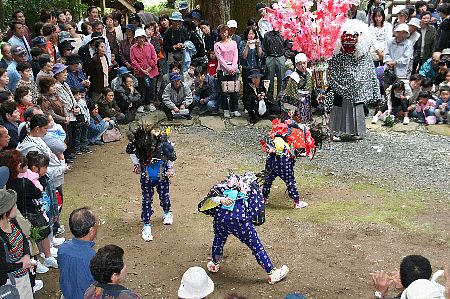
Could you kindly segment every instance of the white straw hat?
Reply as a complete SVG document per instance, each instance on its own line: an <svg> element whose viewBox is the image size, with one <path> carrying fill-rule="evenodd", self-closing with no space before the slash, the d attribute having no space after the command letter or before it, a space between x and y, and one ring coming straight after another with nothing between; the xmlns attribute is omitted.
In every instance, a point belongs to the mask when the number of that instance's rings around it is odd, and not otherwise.
<svg viewBox="0 0 450 299"><path fill-rule="evenodd" d="M178 292L178 297L185 299L198 299L206 297L214 291L214 283L209 277L204 269L200 267L190 267L183 275Z"/></svg>

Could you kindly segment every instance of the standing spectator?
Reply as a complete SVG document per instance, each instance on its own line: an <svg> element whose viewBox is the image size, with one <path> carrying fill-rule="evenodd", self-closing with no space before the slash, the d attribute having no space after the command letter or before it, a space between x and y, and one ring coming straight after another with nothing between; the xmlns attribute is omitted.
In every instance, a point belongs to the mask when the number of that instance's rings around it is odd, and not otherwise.
<svg viewBox="0 0 450 299"><path fill-rule="evenodd" d="M384 1L380 0L369 0L367 6L366 14L367 16L367 22L369 25L369 26L375 23L373 18L375 11L375 9L381 9L384 13L385 5Z"/></svg>
<svg viewBox="0 0 450 299"><path fill-rule="evenodd" d="M406 24L400 24L394 29L395 33L395 37L390 40L387 45L387 50L384 59L387 68L393 69L396 76L400 79L408 79L411 74L412 64L413 51L413 47L411 43L407 38L409 34L408 25Z"/></svg>
<svg viewBox="0 0 450 299"><path fill-rule="evenodd" d="M120 27L114 27L113 15L112 14L108 14L103 17L103 22L106 26L104 30L103 35L107 38L111 50L111 54L114 54L116 58L119 58L119 44L123 39L123 35L122 31Z"/></svg>
<svg viewBox="0 0 450 299"><path fill-rule="evenodd" d="M56 85L57 81L52 77L46 77L42 78L39 84L41 96L38 100L38 105L40 105L44 113L50 114L53 118L55 122L63 126L69 123L69 118L65 116L64 104L61 102L56 93Z"/></svg>
<svg viewBox="0 0 450 299"><path fill-rule="evenodd" d="M74 138L74 144L75 154L79 155L83 153L93 153L89 148L89 143L87 137L87 129L89 125L90 116L86 101L77 88L71 88L71 91L74 97L76 102L76 106L80 109L80 113L75 117L77 118L76 127Z"/></svg>
<svg viewBox="0 0 450 299"><path fill-rule="evenodd" d="M18 130L18 126L20 119L20 114L17 103L13 101L6 101L0 104L0 114L4 122L4 126L8 131L9 136L11 137L8 144L5 149L15 149L17 146L19 141Z"/></svg>
<svg viewBox="0 0 450 299"><path fill-rule="evenodd" d="M139 17L141 19L141 23L144 26L151 23L152 22L158 22L158 18L154 15L150 13L144 11L144 5L142 2L138 1L136 1L133 5L136 11L136 13Z"/></svg>
<svg viewBox="0 0 450 299"><path fill-rule="evenodd" d="M26 87L31 91L33 103L37 103L37 100L40 94L39 95L39 90L37 84L33 80L33 76L32 67L30 63L28 62L24 62L26 63L19 63L17 66L16 70L17 70L21 77L16 86L16 90L22 87Z"/></svg>
<svg viewBox="0 0 450 299"><path fill-rule="evenodd" d="M393 34L395 34L395 29L401 24L406 24L408 21L410 16L409 14L409 10L407 9L402 9L397 15L397 17L393 24L393 28L394 30Z"/></svg>
<svg viewBox="0 0 450 299"><path fill-rule="evenodd" d="M94 45L96 52L88 64L86 69L86 73L89 77L91 83L89 89L90 96L95 102L100 98L103 88L108 86L108 63L106 57L106 49L105 42L103 39L99 39L94 42Z"/></svg>
<svg viewBox="0 0 450 299"><path fill-rule="evenodd" d="M187 2L185 1L183 1L179 3L179 11L182 16L183 20L189 17L189 7Z"/></svg>
<svg viewBox="0 0 450 299"><path fill-rule="evenodd" d="M13 62L8 66L7 71L9 79L8 88L11 92L14 92L17 84L20 79L20 76L16 68L17 68L18 63L25 63L26 61L26 51L20 46L13 46L12 49L13 58Z"/></svg>
<svg viewBox="0 0 450 299"><path fill-rule="evenodd" d="M217 70L217 76L220 88L223 81L237 81L238 61L238 49L235 41L228 39L229 34L227 25L221 25L219 28L219 41L214 46L214 50L219 64ZM230 100L222 89L219 93L219 97L224 113L224 118L230 118L231 114L237 117L241 115L238 110L238 101L236 92L229 93Z"/></svg>
<svg viewBox="0 0 450 299"><path fill-rule="evenodd" d="M11 45L7 43L3 43L0 47L2 56L2 58L0 61L0 67L6 69L13 60L13 57L11 51Z"/></svg>
<svg viewBox="0 0 450 299"><path fill-rule="evenodd" d="M415 73L422 65L425 62L430 58L434 47L434 43L436 38L436 30L434 26L430 26L431 14L430 12L424 12L421 14L420 31L420 37L414 46L414 55L413 66L412 71Z"/></svg>
<svg viewBox="0 0 450 299"><path fill-rule="evenodd" d="M243 89L243 99L246 99L249 93L250 83L251 80L248 77L251 69L260 68L263 55L262 47L260 41L257 36L257 32L253 26L248 26L244 31L242 40L239 45L239 52L240 62L242 67Z"/></svg>
<svg viewBox="0 0 450 299"><path fill-rule="evenodd" d="M80 113L80 109L76 106L76 102L70 89L70 86L66 82L68 72L67 71L67 66L57 63L53 68L54 76L56 80L56 95L63 104L64 106L64 113L69 122L66 125L65 129L67 136L66 140L67 144L67 149L64 154L65 154L66 159L73 159L72 154L74 150L73 145L73 136L75 135L76 125L76 119L75 115L77 115Z"/></svg>
<svg viewBox="0 0 450 299"><path fill-rule="evenodd" d="M392 36L392 25L385 20L385 14L383 9L379 8L375 8L372 12L372 21L369 29L373 34L375 38L373 48L371 52L374 63L376 67L383 65L384 56L386 52L387 42Z"/></svg>
<svg viewBox="0 0 450 299"><path fill-rule="evenodd" d="M350 7L350 8L347 13L347 17L350 19L356 19L361 21L367 23L367 17L365 12L360 10L358 10L360 2L361 1L357 0L356 2L351 4Z"/></svg>
<svg viewBox="0 0 450 299"><path fill-rule="evenodd" d="M30 31L26 24L26 19L24 14L21 10L17 10L12 13L12 21L14 22L18 22L24 25L24 36L28 42L29 45L31 42L31 36ZM10 28L9 28L7 32L7 38L10 39L13 35L13 33Z"/></svg>
<svg viewBox="0 0 450 299"><path fill-rule="evenodd" d="M87 11L88 17L78 22L77 27L78 31L80 32L82 31L82 27L81 29L83 23L93 23L93 22L98 20L99 18L99 11L97 6L93 5L92 5L88 7Z"/></svg>
<svg viewBox="0 0 450 299"><path fill-rule="evenodd" d="M120 43L120 58L121 62L127 69L131 70L132 68L130 55L130 51L131 47L135 44L135 31L136 29L134 25L130 24L129 23L126 27L125 33L125 37Z"/></svg>
<svg viewBox="0 0 450 299"><path fill-rule="evenodd" d="M65 13L66 19L66 23L70 23L73 22L73 17L71 11L67 9L66 9L64 10L63 11L64 15Z"/></svg>
<svg viewBox="0 0 450 299"><path fill-rule="evenodd" d="M209 53L214 50L214 45L218 38L218 34L216 30L212 30L211 26L207 20L203 20L201 23L200 27L202 31L203 35L203 39L205 47L205 52Z"/></svg>
<svg viewBox="0 0 450 299"><path fill-rule="evenodd" d="M182 16L180 12L173 12L170 18L172 25L167 30L164 34L163 38L164 42L164 50L168 57L169 63L174 62L172 61L177 61L181 62L183 59L184 42L188 39L187 37L187 33L185 29L181 27L181 22L183 22Z"/></svg>
<svg viewBox="0 0 450 299"><path fill-rule="evenodd" d="M164 35L165 31L169 28L170 24L169 16L166 14L160 16L158 21L159 23L159 31L162 37Z"/></svg>
<svg viewBox="0 0 450 299"><path fill-rule="evenodd" d="M409 34L410 34L408 38L411 42L412 46L414 47L418 40L420 39L421 35L419 32L419 31L421 28L421 21L417 18L411 18L411 19L408 23L409 30Z"/></svg>
<svg viewBox="0 0 450 299"><path fill-rule="evenodd" d="M110 43L108 39L105 35L104 26L102 22L98 20L92 23L92 27L93 33L87 36L83 39L83 43L84 45L89 44L89 43L93 37L92 35L96 32L101 34L101 37L104 39L105 43L105 55L107 59L108 65L112 63Z"/></svg>
<svg viewBox="0 0 450 299"><path fill-rule="evenodd" d="M52 63L55 63L57 59L57 50L54 45L54 43L58 41L57 39L56 28L54 25L50 24L45 24L42 28L42 34L45 39L47 43L46 47L44 51L46 54L50 55Z"/></svg>
<svg viewBox="0 0 450 299"><path fill-rule="evenodd" d="M135 35L136 43L131 47L130 52L131 63L135 71L135 75L138 80L138 87L146 109L152 111L156 111L155 102L155 86L158 74L157 57L155 50L152 44L146 42L146 35L144 29L138 28Z"/></svg>
<svg viewBox="0 0 450 299"><path fill-rule="evenodd" d="M427 11L427 2L423 1L417 1L414 6L415 6L415 9L416 15L414 16L420 20L423 14L423 13Z"/></svg>
<svg viewBox="0 0 450 299"><path fill-rule="evenodd" d="M25 27L22 23L18 22L12 22L10 25L11 33L12 31L13 35L8 41L8 42L12 47L17 46L18 46L22 47L25 51L25 57L27 61L31 61L32 58L30 53L31 49L30 45L25 37Z"/></svg>
<svg viewBox="0 0 450 299"><path fill-rule="evenodd" d="M91 209L87 207L83 207L72 211L69 217L69 225L73 238L65 242L59 246L58 254L57 258L60 272L59 279L60 288L63 294L65 299L78 299L83 298L84 293L89 286L94 280L89 268L90 263L95 254L93 249L98 230L98 221L95 215Z"/></svg>
<svg viewBox="0 0 450 299"><path fill-rule="evenodd" d="M206 57L205 46L203 42L202 38L198 33L196 29L197 28L191 19L186 19L183 23L185 30L186 28L187 34L187 40L191 41L195 47L196 51L196 53L195 54L191 56L191 64L204 67L207 65L207 61Z"/></svg>
<svg viewBox="0 0 450 299"><path fill-rule="evenodd" d="M19 292L20 298L33 298L33 293L28 270L33 267L30 258L30 249L28 241L21 229L16 219L17 213L17 205L16 207L17 196L16 192L12 190L0 190L0 237L3 241L0 247L0 266L2 270L0 277L0 285L11 284L11 280L8 280L11 274L15 281L15 286ZM5 252L3 244L6 244L9 252Z"/></svg>
<svg viewBox="0 0 450 299"><path fill-rule="evenodd" d="M120 285L120 283L124 281L127 271L126 265L123 260L124 250L118 246L114 245L106 245L98 250L98 251L92 259L90 263L90 270L95 281L86 291L84 295L84 299L111 298L136 299L140 298L135 292Z"/></svg>
<svg viewBox="0 0 450 299"><path fill-rule="evenodd" d="M39 59L39 63L40 69L39 73L36 76L36 83L39 87L40 83L40 80L45 77L53 77L53 73L52 71L53 67L53 63L49 54L42 54Z"/></svg>
<svg viewBox="0 0 450 299"><path fill-rule="evenodd" d="M238 26L237 22L234 20L229 20L227 23L227 25L229 29L229 38L236 42L237 45L239 45L241 41L241 36L235 34Z"/></svg>
<svg viewBox="0 0 450 299"><path fill-rule="evenodd" d="M26 86L22 86L17 88L15 93L14 96L15 100L18 105L18 109L20 114L20 122L24 122L25 121L24 112L30 107L34 106L33 99L30 89Z"/></svg>
<svg viewBox="0 0 450 299"><path fill-rule="evenodd" d="M87 93L87 89L90 85L90 83L81 67L81 60L78 55L74 54L75 55L68 56L66 60L66 64L68 67L68 74L66 82L71 88L76 88L83 96Z"/></svg>
<svg viewBox="0 0 450 299"><path fill-rule="evenodd" d="M70 37L73 41L72 46L73 44L74 50L74 52L77 53L79 49L82 45L83 43L81 37L76 31L76 23L74 22L68 22L67 24L66 22L64 29L69 33Z"/></svg>
<svg viewBox="0 0 450 299"><path fill-rule="evenodd" d="M0 68L0 94L5 94L10 93L9 88L8 90L9 78L8 73L6 69Z"/></svg>
<svg viewBox="0 0 450 299"><path fill-rule="evenodd" d="M437 51L441 52L445 49L450 47L450 4L448 3L443 3L438 6L437 10L442 20L437 32L435 51Z"/></svg>
<svg viewBox="0 0 450 299"><path fill-rule="evenodd" d="M41 48L37 47L33 47L31 50L32 59L31 64L32 65L33 77L36 78L40 70L39 61L40 57L43 53L43 51Z"/></svg>
<svg viewBox="0 0 450 299"><path fill-rule="evenodd" d="M273 28L270 22L266 18L267 13L266 10L266 5L263 3L257 3L256 6L256 10L257 12L260 16L261 17L258 23L259 32L261 37L264 38L266 33L271 31L274 29Z"/></svg>
<svg viewBox="0 0 450 299"><path fill-rule="evenodd" d="M266 63L268 74L268 78L267 78L270 82L269 88L267 92L272 96L275 97L274 90L274 81L275 75L277 78L277 93L281 92L282 81L285 71L285 67L286 59L284 54L286 49L288 45L288 42L284 40L279 31L273 30L266 33L264 37L264 41L263 46L265 53L266 59Z"/></svg>

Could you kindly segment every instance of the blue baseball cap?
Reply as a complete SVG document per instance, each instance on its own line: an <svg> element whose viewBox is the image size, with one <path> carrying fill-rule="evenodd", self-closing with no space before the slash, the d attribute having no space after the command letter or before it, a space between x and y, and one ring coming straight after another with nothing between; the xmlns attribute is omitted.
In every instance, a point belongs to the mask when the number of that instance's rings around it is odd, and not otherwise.
<svg viewBox="0 0 450 299"><path fill-rule="evenodd" d="M125 67L124 66L120 67L117 71L117 76L120 76L118 77L125 75L123 74L127 74L131 72Z"/></svg>
<svg viewBox="0 0 450 299"><path fill-rule="evenodd" d="M182 79L180 74L176 73L171 73L169 77L170 77L170 81L182 80L180 79Z"/></svg>
<svg viewBox="0 0 450 299"><path fill-rule="evenodd" d="M47 42L44 37L40 36L35 37L32 41L32 45L33 47L38 46L42 46L47 45Z"/></svg>

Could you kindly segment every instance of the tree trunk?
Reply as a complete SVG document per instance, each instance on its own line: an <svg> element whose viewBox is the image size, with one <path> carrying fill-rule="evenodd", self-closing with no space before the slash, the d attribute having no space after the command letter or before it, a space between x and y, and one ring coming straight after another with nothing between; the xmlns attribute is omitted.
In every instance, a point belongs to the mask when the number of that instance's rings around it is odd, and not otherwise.
<svg viewBox="0 0 450 299"><path fill-rule="evenodd" d="M2 30L3 32L5 25L4 26L5 21L4 10L4 5L3 0L0 0L0 30Z"/></svg>
<svg viewBox="0 0 450 299"><path fill-rule="evenodd" d="M200 9L204 18L208 20L213 28L216 28L218 25L226 23L230 18L231 8L231 4L232 0L196 0L194 3L200 5Z"/></svg>

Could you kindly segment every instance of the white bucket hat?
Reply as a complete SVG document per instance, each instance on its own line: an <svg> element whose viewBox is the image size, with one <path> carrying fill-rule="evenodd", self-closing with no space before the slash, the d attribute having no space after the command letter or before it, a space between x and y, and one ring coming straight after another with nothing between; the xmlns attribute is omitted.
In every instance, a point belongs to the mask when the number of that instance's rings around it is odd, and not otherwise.
<svg viewBox="0 0 450 299"><path fill-rule="evenodd" d="M295 63L302 62L307 62L307 57L305 53L298 53L295 57Z"/></svg>
<svg viewBox="0 0 450 299"><path fill-rule="evenodd" d="M204 269L196 266L197 267L190 267L183 275L178 292L178 297L186 299L198 299L206 297L214 291L214 283L209 277Z"/></svg>
<svg viewBox="0 0 450 299"><path fill-rule="evenodd" d="M421 28L420 20L417 18L412 18L408 23L408 25L414 26L418 29L422 29Z"/></svg>
<svg viewBox="0 0 450 299"><path fill-rule="evenodd" d="M401 24L400 24L396 27L394 31L397 32L398 32L402 31L407 32L409 33L409 29L407 24L403 23Z"/></svg>
<svg viewBox="0 0 450 299"><path fill-rule="evenodd" d="M227 22L227 26L230 28L237 28L238 26L237 21L235 20L230 20Z"/></svg>
<svg viewBox="0 0 450 299"><path fill-rule="evenodd" d="M136 29L135 34L135 38L137 38L141 36L145 36L144 37L146 36L145 30L141 28L137 28L139 29Z"/></svg>

